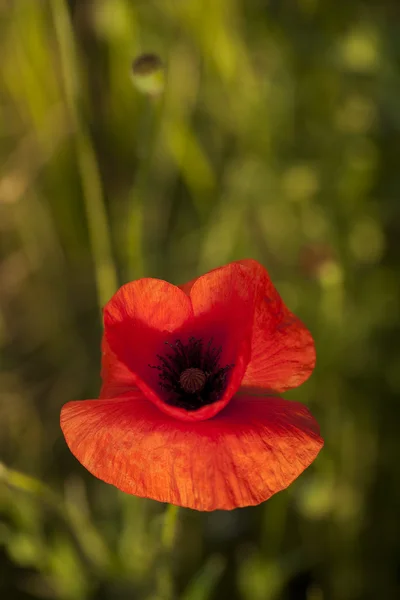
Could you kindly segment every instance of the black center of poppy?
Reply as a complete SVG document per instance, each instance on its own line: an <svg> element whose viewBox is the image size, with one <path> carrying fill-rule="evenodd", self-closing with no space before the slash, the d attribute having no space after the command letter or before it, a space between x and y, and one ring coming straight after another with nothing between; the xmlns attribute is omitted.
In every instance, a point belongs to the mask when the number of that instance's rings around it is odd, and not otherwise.
<svg viewBox="0 0 400 600"><path fill-rule="evenodd" d="M167 392L166 403L191 411L199 409L203 406L214 403L222 397L227 385L227 374L234 365L228 365L221 367L219 363L222 352L222 347L215 348L212 344L212 338L205 347L202 339L191 337L185 345L179 338L173 344L165 342L172 351L163 355L157 354L160 364L155 366L149 365L150 367L159 371L159 386Z"/></svg>

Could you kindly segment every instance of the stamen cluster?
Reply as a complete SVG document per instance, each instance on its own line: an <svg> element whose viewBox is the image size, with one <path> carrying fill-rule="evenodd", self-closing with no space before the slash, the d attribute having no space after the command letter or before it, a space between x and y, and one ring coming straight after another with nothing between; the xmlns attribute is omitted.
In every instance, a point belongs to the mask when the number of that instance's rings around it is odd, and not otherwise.
<svg viewBox="0 0 400 600"><path fill-rule="evenodd" d="M148 365L159 371L159 384L162 389L168 392L166 402L170 404L190 411L197 410L201 407L218 401L222 396L227 384L227 374L234 365L230 364L221 368L219 364L222 352L222 347L216 348L212 346L212 338L205 347L202 339L191 337L185 345L179 338L174 343L164 342L173 351L164 355L156 354L161 364L156 366Z"/></svg>

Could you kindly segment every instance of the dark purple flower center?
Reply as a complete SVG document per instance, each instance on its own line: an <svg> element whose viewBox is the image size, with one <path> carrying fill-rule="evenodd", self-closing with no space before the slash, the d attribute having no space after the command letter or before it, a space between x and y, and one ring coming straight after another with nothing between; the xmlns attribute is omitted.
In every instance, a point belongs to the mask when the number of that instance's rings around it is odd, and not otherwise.
<svg viewBox="0 0 400 600"><path fill-rule="evenodd" d="M164 342L172 351L163 355L157 354L160 364L155 366L149 365L150 367L159 371L158 378L160 387L167 392L166 403L192 411L217 401L222 397L227 385L227 375L234 365L230 364L221 368L219 363L222 352L222 347L216 348L212 345L212 338L205 347L202 339L191 337L185 345L179 338L174 343Z"/></svg>

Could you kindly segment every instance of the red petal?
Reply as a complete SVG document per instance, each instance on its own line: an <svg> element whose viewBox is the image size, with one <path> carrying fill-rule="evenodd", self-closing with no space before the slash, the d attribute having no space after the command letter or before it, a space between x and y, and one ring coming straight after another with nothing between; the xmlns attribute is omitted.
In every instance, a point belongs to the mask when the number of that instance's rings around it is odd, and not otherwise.
<svg viewBox="0 0 400 600"><path fill-rule="evenodd" d="M218 293L221 286L221 281L226 283L232 275L240 278L241 288L247 291L242 300L248 303L247 311L254 308L254 321L251 348L251 358L242 382L243 387L260 387L281 392L300 385L311 375L315 365L315 348L311 334L299 319L287 309L263 266L255 260L247 259L214 270L179 287L191 297L201 281L206 286L208 282L214 286L211 295L213 301L218 299ZM237 321L241 313L237 313ZM198 310L194 304L194 311Z"/></svg>
<svg viewBox="0 0 400 600"><path fill-rule="evenodd" d="M310 332L296 316L287 309L277 291L273 285L265 268L255 260L244 260L239 263L246 267L249 278L257 288L257 296L253 331L251 359L242 382L242 386L250 386L267 388L280 392L301 385L311 374L315 365L315 349L313 339Z"/></svg>
<svg viewBox="0 0 400 600"><path fill-rule="evenodd" d="M153 384L154 374L148 365L157 362L156 354L164 348L163 343L170 338L170 333L178 329L193 316L190 300L178 287L161 280L145 278L127 284L120 288L104 308L104 325L105 329L103 347L103 363L102 374L105 378L101 397L111 397L110 393L116 385L117 393L121 387L123 392L126 383L131 386L138 386L151 399L161 406L165 404L158 395L157 386Z"/></svg>
<svg viewBox="0 0 400 600"><path fill-rule="evenodd" d="M239 388L250 357L250 342L253 313L245 299L246 291L242 288L240 274L244 269L238 265L230 269L225 269L223 276L213 277L209 274L198 280L190 298L178 288L161 280L142 279L122 287L104 309L105 336L105 349L111 348L108 363L102 371L109 375L107 384L102 390L102 397L110 397L115 384L118 395L121 387L120 383L111 380L114 373L129 381L129 371L133 385L139 387L146 396L167 414L186 421L201 420L211 418L224 407ZM148 366L158 364L157 355L165 355L167 349L164 342L173 343L177 338L185 342L191 336L203 338L205 343L213 337L213 347L223 347L219 366L234 365L229 374L229 383L221 399L196 411L189 411L167 404L158 381L158 372ZM125 371L121 371L121 364L127 365ZM122 392L127 389L122 385Z"/></svg>
<svg viewBox="0 0 400 600"><path fill-rule="evenodd" d="M121 362L111 350L104 334L101 345L102 351L102 356L101 377L103 382L100 393L100 399L112 398L137 388L135 376L129 368L122 362Z"/></svg>
<svg viewBox="0 0 400 600"><path fill-rule="evenodd" d="M166 415L137 392L127 399L77 401L66 404L62 409L61 424L66 440L73 454L92 474L128 493L199 510L231 509L261 503L277 492L287 487L316 457L323 444L316 421L303 405L274 397L235 396L226 408L211 420L187 423Z"/></svg>
<svg viewBox="0 0 400 600"><path fill-rule="evenodd" d="M205 330L221 332L220 342L223 352L221 363L226 364L230 362L228 355L231 347L236 347L246 340L249 345L247 356L247 362L250 357L250 346L256 296L254 288L249 280L247 268L238 263L232 263L223 267L213 270L181 287L189 295L193 309L194 317L198 319Z"/></svg>
<svg viewBox="0 0 400 600"><path fill-rule="evenodd" d="M148 327L158 332L170 332L182 326L193 314L191 304L186 295L177 286L161 280L149 278L143 278L126 284L120 288L107 304L104 309L104 316L105 324L111 329L123 323L125 328L132 329L135 336L135 325L143 323ZM113 339L112 331L109 331L109 339Z"/></svg>

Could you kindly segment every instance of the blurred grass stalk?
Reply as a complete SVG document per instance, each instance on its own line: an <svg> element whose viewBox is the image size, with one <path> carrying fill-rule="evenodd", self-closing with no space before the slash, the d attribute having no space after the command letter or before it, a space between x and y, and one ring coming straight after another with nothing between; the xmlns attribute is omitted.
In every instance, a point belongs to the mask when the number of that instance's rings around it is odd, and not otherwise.
<svg viewBox="0 0 400 600"><path fill-rule="evenodd" d="M76 152L83 189L89 233L95 268L99 307L103 307L117 289L118 285L116 269L112 255L110 231L107 214L103 197L101 181L94 150L88 133L80 116L77 101L78 75L79 71L70 20L65 0L55 0L50 4L59 48L60 61L63 80L66 103L75 134Z"/></svg>
<svg viewBox="0 0 400 600"><path fill-rule="evenodd" d="M62 503L55 493L43 483L33 477L24 474L18 471L8 468L2 463L0 463L0 480L10 486L17 489L34 495L40 498L57 509L57 511L61 510Z"/></svg>
<svg viewBox="0 0 400 600"><path fill-rule="evenodd" d="M57 513L67 525L73 536L90 565L100 572L113 572L113 561L109 550L102 537L95 527L89 515L84 489L81 484L68 485L65 499L59 495L38 479L10 468L0 462L0 481L13 489L30 495L49 507ZM158 597L163 600L174 600L172 564L177 531L179 507L169 503L165 510L161 535L160 555L156 560L156 584Z"/></svg>
<svg viewBox="0 0 400 600"><path fill-rule="evenodd" d="M9 468L0 462L0 482L4 483L11 488L21 492L27 493L54 511L64 522L72 535L73 540L79 545L80 553L88 561L90 566L100 572L105 570L110 571L112 562L109 551L102 537L95 527L88 514L82 508L82 501L78 504L59 495L41 481L33 477Z"/></svg>

